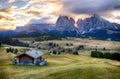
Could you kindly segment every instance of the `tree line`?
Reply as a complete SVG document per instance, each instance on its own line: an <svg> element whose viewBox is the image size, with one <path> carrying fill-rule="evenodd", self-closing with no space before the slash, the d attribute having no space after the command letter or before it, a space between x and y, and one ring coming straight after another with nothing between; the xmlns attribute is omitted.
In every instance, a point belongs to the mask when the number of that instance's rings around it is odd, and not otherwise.
<svg viewBox="0 0 120 79"><path fill-rule="evenodd" d="M9 37L5 38L1 38L0 40L0 43L5 44L16 46L21 46L28 47L30 45L26 43L24 43L22 42L17 39L7 38Z"/></svg>
<svg viewBox="0 0 120 79"><path fill-rule="evenodd" d="M40 36L35 38L35 41L41 41L54 40L61 40L63 37L52 35L42 35Z"/></svg>
<svg viewBox="0 0 120 79"><path fill-rule="evenodd" d="M102 58L110 59L115 60L116 60L120 61L120 53L114 52L115 53L111 53L109 52L105 53L98 51L91 51L91 57Z"/></svg>

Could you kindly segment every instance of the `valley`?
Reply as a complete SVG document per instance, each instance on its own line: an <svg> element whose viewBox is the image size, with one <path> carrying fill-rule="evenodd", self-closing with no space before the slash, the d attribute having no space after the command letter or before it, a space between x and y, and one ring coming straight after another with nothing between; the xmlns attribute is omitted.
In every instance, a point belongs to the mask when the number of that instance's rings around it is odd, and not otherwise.
<svg viewBox="0 0 120 79"><path fill-rule="evenodd" d="M0 0L0 79L120 79L120 0Z"/></svg>
<svg viewBox="0 0 120 79"><path fill-rule="evenodd" d="M82 38L69 37L65 38L59 37L62 39L56 40L57 39L52 40L40 41L35 41L36 38L34 37L35 38L29 37L31 38L26 38L22 37L24 38L13 38L16 39L20 39L18 40L22 41L26 43L30 43L29 44L34 47L38 47L39 48L40 47L44 49L47 48L45 49L50 50L48 43L49 44L50 43L54 43L60 45L57 47L66 48L72 48L70 49L74 48L73 49L78 46L81 45L85 46L84 47L84 49L78 51L81 52L78 54L84 53L84 55L86 51L86 53L89 52L96 50L94 49L97 48L97 50L103 51L103 48L107 49L104 51L106 52L110 52L108 51L113 52L119 52L120 50L120 42L112 41L97 40L94 39ZM71 45L65 45L67 44L73 44ZM36 37L39 38L41 37ZM47 49L48 47L49 49ZM33 42L35 43L32 43ZM85 52L82 52L83 51Z"/></svg>
<svg viewBox="0 0 120 79"><path fill-rule="evenodd" d="M119 79L120 77L120 62L118 61L108 59L100 58L94 58L90 57L90 55L91 51L95 50L96 46L98 51L111 52L119 52L120 43L119 42L111 41L97 40L85 38L76 38L70 37L64 38L60 40L55 40L39 41L35 41L35 36L34 38L30 37L26 37L20 38L16 37L18 38L11 38L14 39L19 39L19 41L21 41L25 43L29 43L30 45L31 46L28 48L24 47L7 45L3 44L2 47L1 49L0 47L0 70L1 68L0 75L0 79L41 79L114 79ZM16 48L19 50L34 49L30 47L38 47L39 49L37 49L45 53L44 57L47 61L47 65L43 66L36 66L20 65L16 65L12 64L13 59L16 54L12 53L7 53L5 49L10 47L12 48ZM48 44L52 44L50 43L54 43L61 47L66 49L68 48L73 49L78 46L83 44L84 48L85 49L81 49L78 51L79 55L72 55L71 53L64 51L66 52L61 52L61 54L59 55L50 55L50 50L48 50ZM105 46L106 50L102 50ZM17 54L23 53L19 51L19 53ZM71 46L71 43L72 44L74 45ZM57 49L56 46L55 48ZM40 46L41 48L39 48ZM70 44L70 47L69 45Z"/></svg>

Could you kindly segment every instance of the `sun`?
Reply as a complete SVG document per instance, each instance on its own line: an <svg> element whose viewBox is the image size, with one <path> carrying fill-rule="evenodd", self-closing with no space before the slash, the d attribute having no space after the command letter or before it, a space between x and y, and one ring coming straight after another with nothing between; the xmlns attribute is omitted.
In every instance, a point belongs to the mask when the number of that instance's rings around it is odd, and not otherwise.
<svg viewBox="0 0 120 79"><path fill-rule="evenodd" d="M43 9L43 12L47 13L45 14L50 14L60 11L60 10L62 6L59 4L48 3L45 7L47 9Z"/></svg>

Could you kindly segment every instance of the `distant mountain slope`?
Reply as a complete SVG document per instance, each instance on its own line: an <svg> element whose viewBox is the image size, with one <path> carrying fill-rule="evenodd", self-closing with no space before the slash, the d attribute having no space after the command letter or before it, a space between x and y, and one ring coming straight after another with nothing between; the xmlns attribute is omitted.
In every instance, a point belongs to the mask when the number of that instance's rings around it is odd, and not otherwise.
<svg viewBox="0 0 120 79"><path fill-rule="evenodd" d="M77 24L80 34L86 36L86 37L90 37L98 39L111 40L120 41L120 25L116 23L112 23L106 20L95 14L96 15L94 15L89 18L87 18L84 20L79 19L77 22Z"/></svg>
<svg viewBox="0 0 120 79"><path fill-rule="evenodd" d="M120 30L118 31L119 30L107 29L103 29L99 30L94 30L90 32L84 34L80 34L86 37L89 37L97 39L108 40L120 41Z"/></svg>
<svg viewBox="0 0 120 79"><path fill-rule="evenodd" d="M16 32L12 30L7 30L9 31L0 31L0 37L4 37L15 36L19 34L17 33Z"/></svg>
<svg viewBox="0 0 120 79"><path fill-rule="evenodd" d="M16 30L16 32L22 32L20 33L25 32L23 33L27 34L35 32L41 33L45 33L49 30L53 30L54 28L54 24L31 24L27 25L23 27L18 27Z"/></svg>

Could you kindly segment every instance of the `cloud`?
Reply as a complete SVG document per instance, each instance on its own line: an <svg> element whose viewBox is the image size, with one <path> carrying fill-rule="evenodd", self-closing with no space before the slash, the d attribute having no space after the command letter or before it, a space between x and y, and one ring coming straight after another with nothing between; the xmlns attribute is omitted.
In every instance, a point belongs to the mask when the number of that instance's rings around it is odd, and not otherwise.
<svg viewBox="0 0 120 79"><path fill-rule="evenodd" d="M0 13L5 13L9 14L13 13L14 9L13 7L9 7L9 8L0 9Z"/></svg>
<svg viewBox="0 0 120 79"><path fill-rule="evenodd" d="M78 18L82 18L83 19L89 17L93 14L97 14L112 22L115 22L120 23L120 18L119 20L120 12L120 0L0 0L0 8L0 23L3 27L5 25L6 21L8 22L6 26L6 27L10 25L8 24L14 24L14 27L19 26L23 26L29 22L30 20L34 22L31 23L41 22L42 23L55 23L59 15L65 15L73 17L77 21ZM2 20L2 24L1 22Z"/></svg>
<svg viewBox="0 0 120 79"><path fill-rule="evenodd" d="M28 23L35 24L44 23L49 19L51 18L49 17L44 17L40 19L34 19L30 20L30 22Z"/></svg>
<svg viewBox="0 0 120 79"><path fill-rule="evenodd" d="M45 3L43 2L50 3L59 3L63 1L64 0L31 0L32 3Z"/></svg>
<svg viewBox="0 0 120 79"><path fill-rule="evenodd" d="M44 16L40 18L36 19L31 19L28 24L33 24L46 23L51 23L55 24L55 22L57 19L57 17L53 15L49 15L51 16Z"/></svg>
<svg viewBox="0 0 120 79"><path fill-rule="evenodd" d="M24 13L28 14L39 15L41 14L41 12L34 10L29 10Z"/></svg>
<svg viewBox="0 0 120 79"><path fill-rule="evenodd" d="M16 27L15 26L13 23L6 21L7 22L0 21L0 31L3 30L15 30Z"/></svg>
<svg viewBox="0 0 120 79"><path fill-rule="evenodd" d="M12 3L18 1L24 1L24 2L29 0L8 0L8 3Z"/></svg>
<svg viewBox="0 0 120 79"><path fill-rule="evenodd" d="M54 0L48 0L50 1L46 0L33 0L29 1L27 5L22 7L21 6L21 10L24 10L26 14L29 14L40 17L40 16L53 15L59 15L60 12L59 12L61 8L61 4L60 1Z"/></svg>
<svg viewBox="0 0 120 79"><path fill-rule="evenodd" d="M9 0L8 3L11 3L17 1L15 0Z"/></svg>
<svg viewBox="0 0 120 79"><path fill-rule="evenodd" d="M120 16L117 17L115 18L120 20Z"/></svg>
<svg viewBox="0 0 120 79"><path fill-rule="evenodd" d="M120 0L64 0L63 3L63 8L66 12L67 11L77 14L85 14L83 13L87 14L90 14L104 12L110 10L120 9Z"/></svg>
<svg viewBox="0 0 120 79"><path fill-rule="evenodd" d="M3 15L0 15L0 20L9 21L14 21L14 18L12 17L7 16Z"/></svg>

